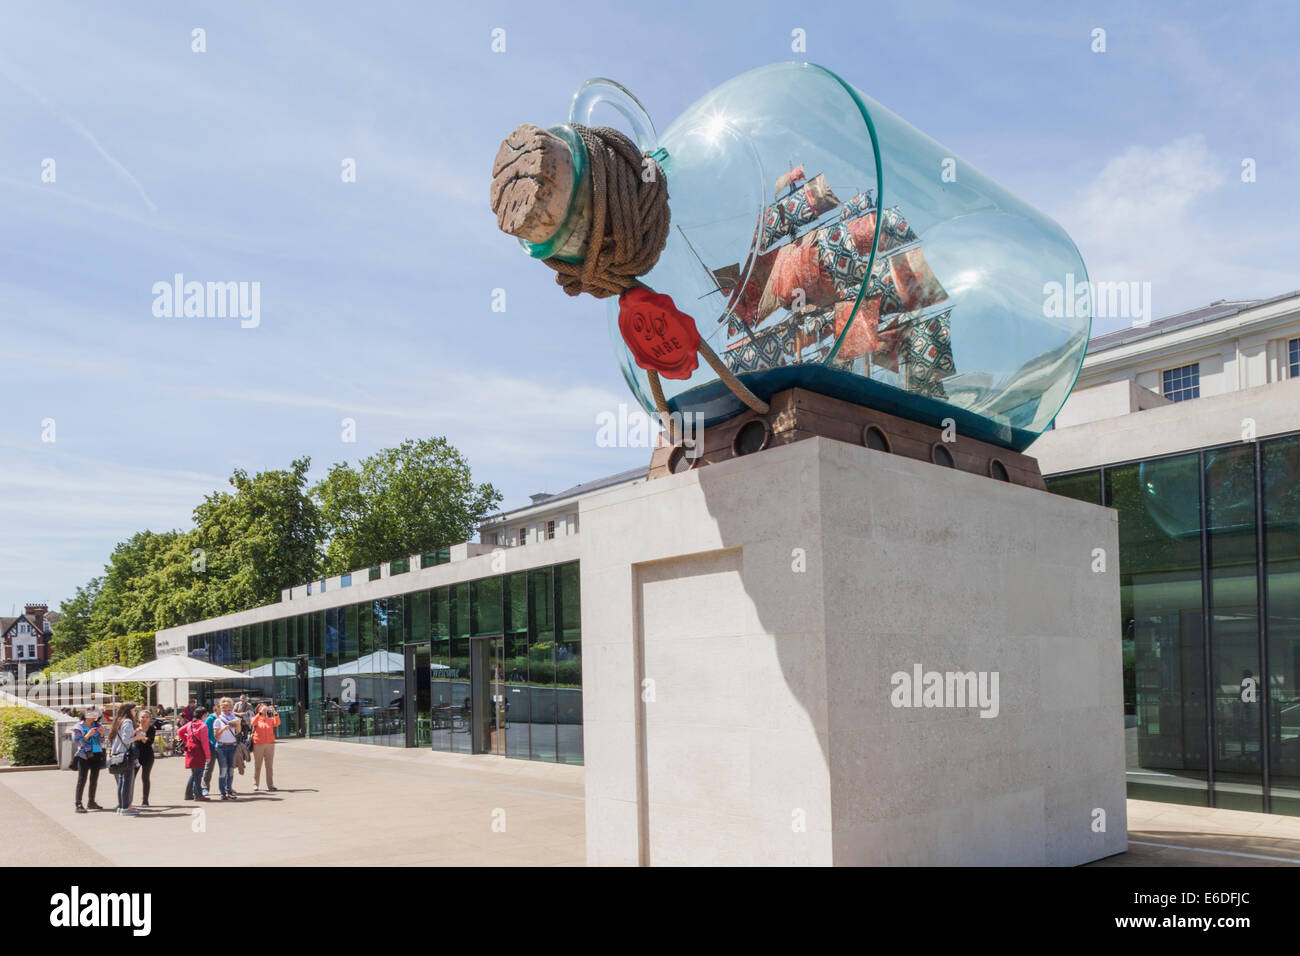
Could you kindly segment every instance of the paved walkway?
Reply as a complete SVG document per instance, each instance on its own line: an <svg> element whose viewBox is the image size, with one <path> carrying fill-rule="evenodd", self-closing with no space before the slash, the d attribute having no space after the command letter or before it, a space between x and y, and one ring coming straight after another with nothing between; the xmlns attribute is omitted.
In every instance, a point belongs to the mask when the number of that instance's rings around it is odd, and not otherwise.
<svg viewBox="0 0 1300 956"><path fill-rule="evenodd" d="M180 757L156 760L151 778L154 807L133 818L108 812L74 813L75 774L53 770L0 774L0 865L200 865L217 863L249 865L584 865L585 859L583 768L486 756L469 756L315 740L296 740L276 745L277 793L252 793L252 766L234 780L239 801L193 804L181 800L187 775ZM99 804L114 807L114 780L106 771L100 774Z"/></svg>
<svg viewBox="0 0 1300 956"><path fill-rule="evenodd" d="M153 771L154 808L132 819L110 813L73 813L74 774L50 770L0 773L0 865L201 865L215 863L250 865L584 865L585 859L583 768L485 756L467 756L316 740L294 740L277 746L278 793L252 793L251 767L235 780L239 801L196 804L179 801L187 774L179 757L158 760ZM1129 800L1129 852L1091 864L1099 866L1300 866L1300 818ZM113 806L113 778L105 772L100 777L99 803Z"/></svg>
<svg viewBox="0 0 1300 956"><path fill-rule="evenodd" d="M1179 867L1184 866L1300 866L1300 817L1208 808L1135 800L1128 800L1129 851L1091 864L1097 866Z"/></svg>

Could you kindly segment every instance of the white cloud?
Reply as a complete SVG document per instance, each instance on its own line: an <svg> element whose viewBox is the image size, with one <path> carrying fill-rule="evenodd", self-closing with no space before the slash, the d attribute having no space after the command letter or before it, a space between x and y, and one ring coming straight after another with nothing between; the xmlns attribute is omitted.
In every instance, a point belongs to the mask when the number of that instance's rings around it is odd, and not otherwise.
<svg viewBox="0 0 1300 956"><path fill-rule="evenodd" d="M1236 170L1235 160L1214 156L1201 134L1185 136L1159 146L1132 145L1110 159L1066 208L1060 219L1077 244L1093 281L1151 282L1154 317L1165 316L1218 299L1269 295L1294 287L1294 277L1261 263L1269 238L1255 230L1245 245L1225 226L1224 211L1230 200L1227 191L1237 184L1229 172ZM1115 320L1105 320L1094 329L1094 335L1116 327Z"/></svg>
<svg viewBox="0 0 1300 956"><path fill-rule="evenodd" d="M1225 178L1222 166L1210 153L1203 136L1198 134L1181 138L1160 147L1131 146L1108 162L1089 186L1074 211L1084 235L1113 244L1145 244L1145 237L1154 230L1165 229L1183 224L1196 203L1224 184Z"/></svg>

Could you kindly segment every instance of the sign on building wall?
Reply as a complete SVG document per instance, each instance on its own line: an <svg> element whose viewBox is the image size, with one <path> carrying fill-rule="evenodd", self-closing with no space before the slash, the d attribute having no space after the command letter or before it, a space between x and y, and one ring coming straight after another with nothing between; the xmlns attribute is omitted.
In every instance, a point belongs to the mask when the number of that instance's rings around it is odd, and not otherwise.
<svg viewBox="0 0 1300 956"><path fill-rule="evenodd" d="M164 635L160 634L155 637L155 656L160 658L165 656L184 655L186 651L187 638L178 634Z"/></svg>

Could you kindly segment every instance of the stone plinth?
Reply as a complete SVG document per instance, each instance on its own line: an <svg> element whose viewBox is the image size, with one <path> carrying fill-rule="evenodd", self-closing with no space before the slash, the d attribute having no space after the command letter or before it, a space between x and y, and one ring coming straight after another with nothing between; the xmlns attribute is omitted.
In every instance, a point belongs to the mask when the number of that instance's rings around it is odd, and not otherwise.
<svg viewBox="0 0 1300 956"><path fill-rule="evenodd" d="M596 865L1076 864L1124 851L1126 831L1116 518L1114 512L1039 491L827 439L815 438L593 497L582 504L581 563L588 861ZM976 700L960 699L971 674ZM936 688L929 674L952 675Z"/></svg>

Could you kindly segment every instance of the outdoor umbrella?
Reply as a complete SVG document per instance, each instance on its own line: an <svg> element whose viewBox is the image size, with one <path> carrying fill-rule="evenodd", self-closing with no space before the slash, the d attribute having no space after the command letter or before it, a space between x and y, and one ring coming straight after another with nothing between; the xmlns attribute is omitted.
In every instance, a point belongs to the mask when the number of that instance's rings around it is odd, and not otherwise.
<svg viewBox="0 0 1300 956"><path fill-rule="evenodd" d="M123 666L114 664L98 668L82 673L60 679L57 683L61 684L84 683L117 683L122 682L129 669Z"/></svg>
<svg viewBox="0 0 1300 956"><path fill-rule="evenodd" d="M54 683L61 685L85 685L114 684L122 682L123 676L130 670L122 665L112 664L63 678Z"/></svg>
<svg viewBox="0 0 1300 956"><path fill-rule="evenodd" d="M207 682L222 680L243 680L246 676L241 672L178 654L159 658L130 670L121 680L152 684L169 679L173 680L173 710L176 710L176 683L181 680Z"/></svg>

